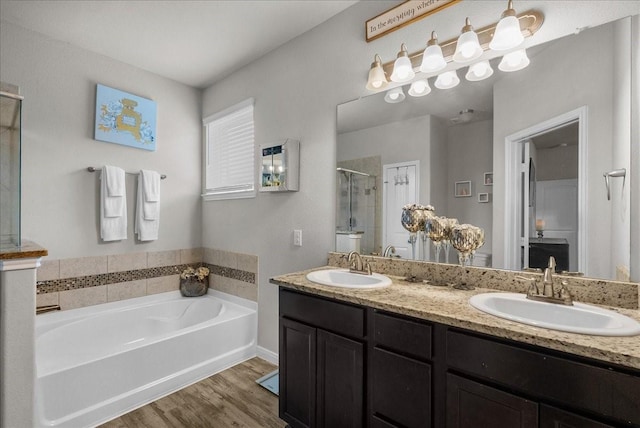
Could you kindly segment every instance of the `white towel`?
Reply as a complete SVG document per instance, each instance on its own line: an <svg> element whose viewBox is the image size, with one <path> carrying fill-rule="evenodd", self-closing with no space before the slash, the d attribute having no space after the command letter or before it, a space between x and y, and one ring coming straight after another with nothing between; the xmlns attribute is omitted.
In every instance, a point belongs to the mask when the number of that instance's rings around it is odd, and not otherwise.
<svg viewBox="0 0 640 428"><path fill-rule="evenodd" d="M104 217L110 218L122 216L126 208L125 185L125 172L120 168L106 165L102 168L101 181L101 200L102 198L104 208L103 213Z"/></svg>
<svg viewBox="0 0 640 428"><path fill-rule="evenodd" d="M123 240L127 238L127 221L126 202L125 179L125 172L121 168L106 166L102 168L101 183L100 212L101 238L105 241ZM108 185L110 180L113 185L113 189L115 193L121 193L121 196L109 196Z"/></svg>
<svg viewBox="0 0 640 428"><path fill-rule="evenodd" d="M143 217L146 220L157 220L159 215L160 193L160 175L157 171L141 170L140 173L139 179L142 183L143 199L142 203Z"/></svg>
<svg viewBox="0 0 640 428"><path fill-rule="evenodd" d="M157 190L157 201L153 202L146 202L145 185L145 180L154 180L153 176L157 175L157 180L160 180L159 173L152 171L145 171L143 169L138 177L137 200L135 222L135 231L140 241L149 241L158 239L159 223L159 218L160 208L159 210L160 198L159 183L155 186Z"/></svg>

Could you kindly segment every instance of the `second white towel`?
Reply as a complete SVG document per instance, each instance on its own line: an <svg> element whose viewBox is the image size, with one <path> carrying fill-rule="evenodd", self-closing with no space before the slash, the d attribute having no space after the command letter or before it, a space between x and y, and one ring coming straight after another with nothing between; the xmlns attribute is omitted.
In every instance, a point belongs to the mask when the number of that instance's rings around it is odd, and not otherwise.
<svg viewBox="0 0 640 428"><path fill-rule="evenodd" d="M126 203L125 180L125 172L120 168L112 166L104 166L102 170L101 179L100 214L100 220L101 238L105 241L123 240L127 238L127 216Z"/></svg>
<svg viewBox="0 0 640 428"><path fill-rule="evenodd" d="M136 216L135 223L135 231L140 241L149 241L158 239L160 206L160 174L155 171L141 170L138 178Z"/></svg>

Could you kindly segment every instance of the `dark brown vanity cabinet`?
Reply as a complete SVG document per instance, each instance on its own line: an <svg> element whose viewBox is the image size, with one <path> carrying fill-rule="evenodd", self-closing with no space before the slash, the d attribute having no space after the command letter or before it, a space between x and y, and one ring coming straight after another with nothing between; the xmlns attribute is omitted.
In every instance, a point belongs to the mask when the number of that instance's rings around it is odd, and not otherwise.
<svg viewBox="0 0 640 428"><path fill-rule="evenodd" d="M408 428L419 427L448 428L581 428L640 427L640 372L534 346L443 325L282 289L280 294L280 417L294 427L337 427Z"/></svg>
<svg viewBox="0 0 640 428"><path fill-rule="evenodd" d="M365 308L353 306L285 290L280 290L280 398L279 403L280 417L292 427L358 428L364 426L364 356Z"/></svg>
<svg viewBox="0 0 640 428"><path fill-rule="evenodd" d="M431 353L432 340L430 324L371 310L369 318L371 335L369 342L369 386L368 384L370 426L418 428L428 428L432 426L432 380Z"/></svg>

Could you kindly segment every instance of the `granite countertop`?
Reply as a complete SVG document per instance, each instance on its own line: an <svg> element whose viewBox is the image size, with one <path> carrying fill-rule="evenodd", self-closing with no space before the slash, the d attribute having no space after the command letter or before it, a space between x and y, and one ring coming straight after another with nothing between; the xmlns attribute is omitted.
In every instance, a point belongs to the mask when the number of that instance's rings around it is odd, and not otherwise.
<svg viewBox="0 0 640 428"><path fill-rule="evenodd" d="M43 257L48 255L48 251L44 248L33 242L29 241L23 240L20 247L16 247L4 249L0 249L0 260L11 260Z"/></svg>
<svg viewBox="0 0 640 428"><path fill-rule="evenodd" d="M585 335L558 331L535 327L496 317L473 308L468 302L469 298L476 294L500 291L481 287L471 291L456 290L449 287L441 287L418 283L411 283L400 277L388 275L394 283L388 288L361 290L320 285L307 280L305 275L313 270L336 268L331 266L287 274L271 278L272 283L288 288L335 299L461 328L590 358L631 368L640 369L640 336L624 337L612 337ZM640 321L640 310L606 307L615 311Z"/></svg>

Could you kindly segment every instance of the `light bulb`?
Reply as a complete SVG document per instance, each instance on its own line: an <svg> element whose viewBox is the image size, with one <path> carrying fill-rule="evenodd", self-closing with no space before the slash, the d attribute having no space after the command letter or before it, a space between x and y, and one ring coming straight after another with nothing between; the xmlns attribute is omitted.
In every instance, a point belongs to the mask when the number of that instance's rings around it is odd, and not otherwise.
<svg viewBox="0 0 640 428"><path fill-rule="evenodd" d="M458 85L460 81L455 71L453 70L441 74L438 76L434 84L438 89L449 89L454 87Z"/></svg>
<svg viewBox="0 0 640 428"><path fill-rule="evenodd" d="M397 87L387 91L385 95L384 100L388 103L397 103L401 102L405 99L405 95L403 91L402 87Z"/></svg>
<svg viewBox="0 0 640 428"><path fill-rule="evenodd" d="M412 83L410 88L408 94L414 97L418 97L426 95L430 93L431 89L426 79L421 79Z"/></svg>
<svg viewBox="0 0 640 428"><path fill-rule="evenodd" d="M519 46L524 41L524 37L521 32L520 28L520 24L512 4L512 0L509 0L508 7L503 13L501 18L496 27L495 32L489 46L491 50L500 51L508 50Z"/></svg>
<svg viewBox="0 0 640 428"><path fill-rule="evenodd" d="M506 72L511 72L520 70L528 66L530 62L525 49L521 49L509 53L504 56L501 61L498 67L501 71Z"/></svg>
<svg viewBox="0 0 640 428"><path fill-rule="evenodd" d="M465 26L462 29L462 33L457 40L455 52L453 56L453 61L460 63L466 63L474 60L482 55L483 51L479 43L477 35L471 26L469 18L466 18Z"/></svg>
<svg viewBox="0 0 640 428"><path fill-rule="evenodd" d="M470 81L478 81L483 80L489 77L493 74L493 70L490 65L488 61L482 61L477 63L470 66L468 71L466 75L466 79Z"/></svg>
<svg viewBox="0 0 640 428"><path fill-rule="evenodd" d="M370 68L368 80L366 86L367 90L373 90L382 89L388 85L388 82L384 71L382 66L382 62L380 56L376 54Z"/></svg>
<svg viewBox="0 0 640 428"><path fill-rule="evenodd" d="M403 43L395 61L393 71L390 77L391 80L395 82L406 82L412 80L415 76L411 62L408 56L408 52L405 44Z"/></svg>
<svg viewBox="0 0 640 428"><path fill-rule="evenodd" d="M422 63L420 67L420 71L426 73L439 71L446 67L446 62L443 56L442 50L437 41L437 36L435 31L432 31L431 39L427 42L427 46L423 53L423 58Z"/></svg>

